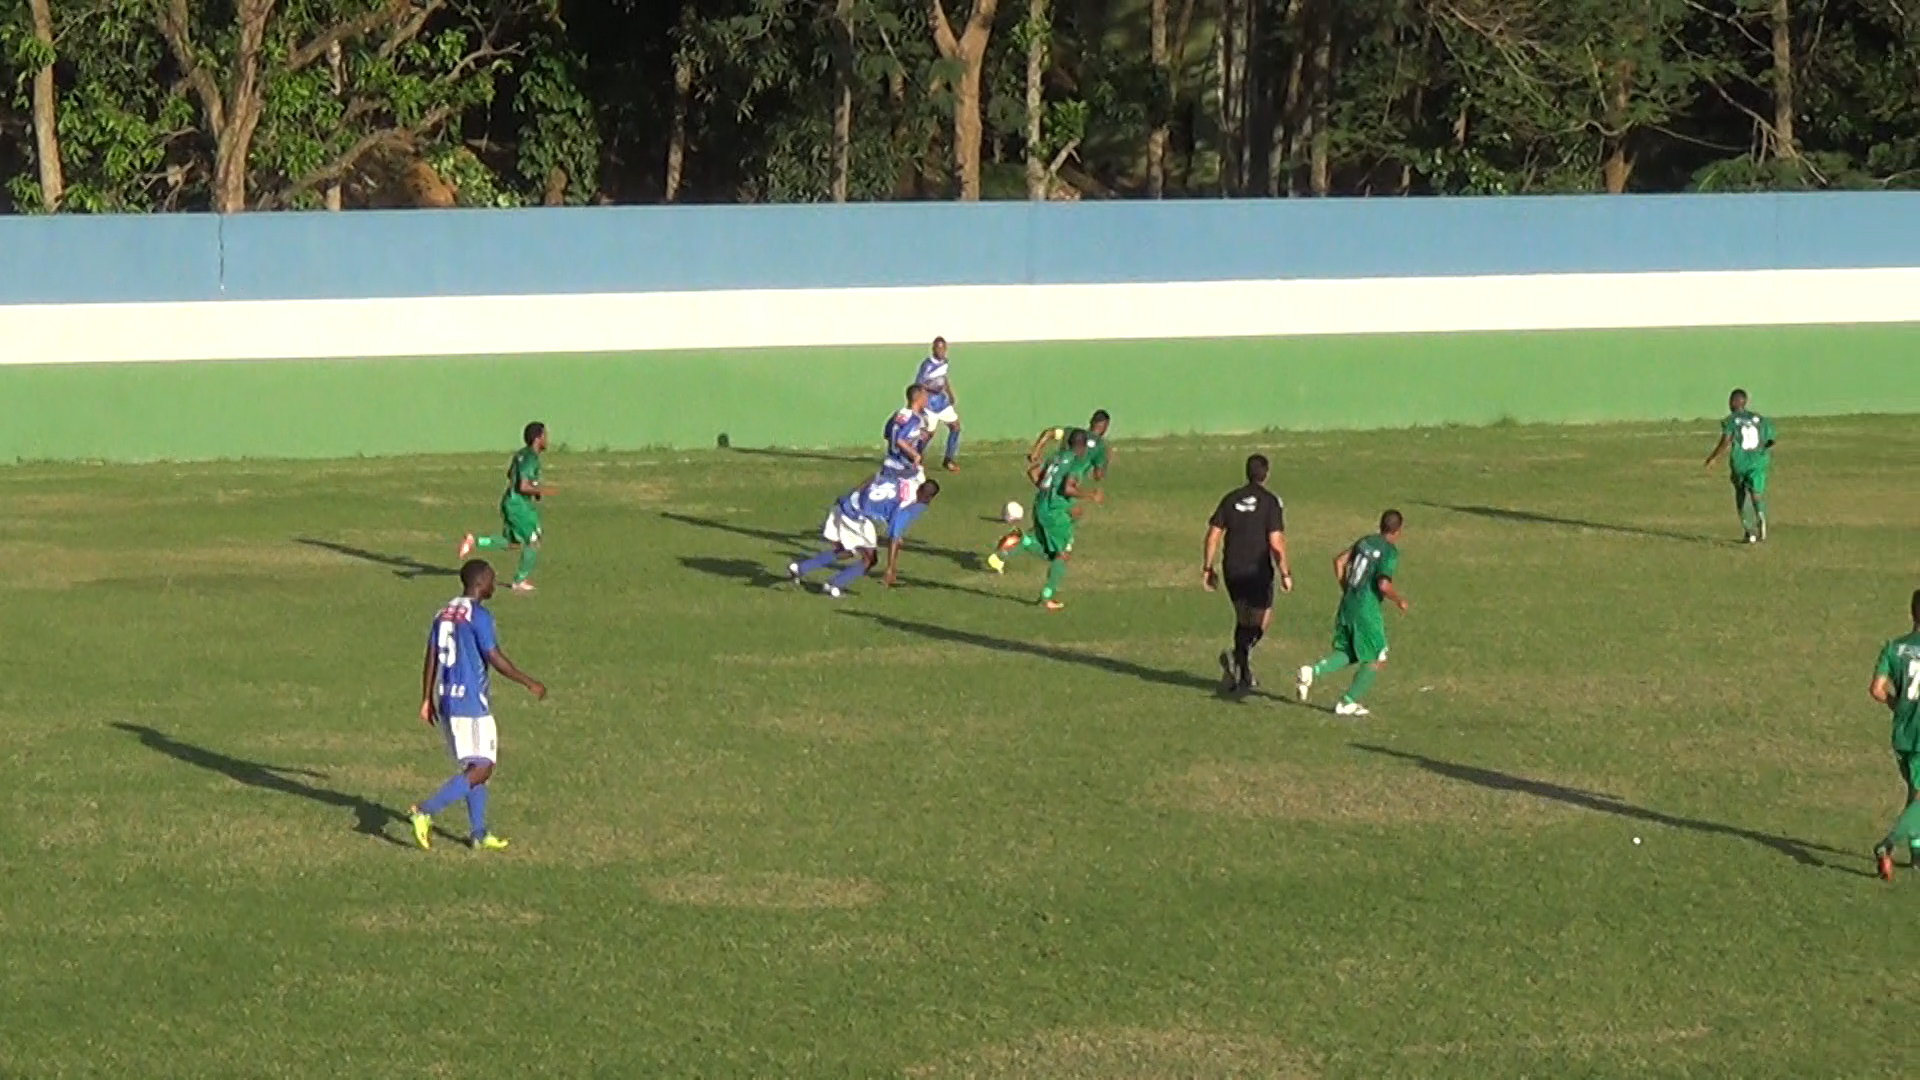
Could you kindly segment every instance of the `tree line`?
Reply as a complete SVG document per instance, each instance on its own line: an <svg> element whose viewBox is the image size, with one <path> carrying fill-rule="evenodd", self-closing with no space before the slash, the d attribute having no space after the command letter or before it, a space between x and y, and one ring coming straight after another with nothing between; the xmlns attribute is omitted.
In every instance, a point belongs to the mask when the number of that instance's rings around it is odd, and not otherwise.
<svg viewBox="0 0 1920 1080"><path fill-rule="evenodd" d="M0 208L29 212L834 200L1384 195L1915 187L1920 165L1920 0L4 0L15 8L0 25Z"/></svg>

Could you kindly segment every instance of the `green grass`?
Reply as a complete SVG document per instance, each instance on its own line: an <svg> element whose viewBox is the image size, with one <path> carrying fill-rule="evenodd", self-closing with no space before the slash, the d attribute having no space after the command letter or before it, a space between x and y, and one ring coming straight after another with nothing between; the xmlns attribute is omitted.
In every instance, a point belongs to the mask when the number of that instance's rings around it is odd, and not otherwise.
<svg viewBox="0 0 1920 1080"><path fill-rule="evenodd" d="M489 525L505 457L135 467L35 466L0 471L0 628L7 678L0 686L0 1076L1051 1076L1889 1075L1905 1065L1920 954L1920 880L1873 881L1865 853L1898 808L1884 715L1865 699L1871 664L1920 580L1920 430L1910 418L1782 422L1769 545L1741 547L1722 469L1701 469L1711 427L1506 428L1118 443L1108 506L1089 513L1060 615L1028 606L1040 576L1029 562L996 579L971 564L997 532L983 517L1020 489L1014 450L977 449L922 524L897 592L866 584L838 603L770 581L868 459L744 454L552 455L541 593L495 599L505 646L553 695L495 689L504 744L492 815L515 849L499 857L404 847L399 813L449 772L435 737L413 719L421 647L461 530ZM1231 615L1196 583L1204 518L1256 446L1273 454L1300 578L1257 657L1270 691L1324 649L1335 593L1326 562L1390 503L1408 512L1400 581L1414 609L1389 619L1393 658L1361 723L1273 699L1222 701L1210 689Z"/></svg>

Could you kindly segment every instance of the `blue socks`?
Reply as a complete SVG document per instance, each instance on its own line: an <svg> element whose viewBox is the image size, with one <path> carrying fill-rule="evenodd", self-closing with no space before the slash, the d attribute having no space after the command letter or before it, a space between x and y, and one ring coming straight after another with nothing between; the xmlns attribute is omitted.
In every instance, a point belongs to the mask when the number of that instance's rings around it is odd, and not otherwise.
<svg viewBox="0 0 1920 1080"><path fill-rule="evenodd" d="M867 573L867 567L864 559L856 558L856 561L829 580L829 585L836 588L844 589Z"/></svg>
<svg viewBox="0 0 1920 1080"><path fill-rule="evenodd" d="M836 550L827 550L819 553L798 564L797 569L798 573L804 575L828 567L836 561L837 555Z"/></svg>
<svg viewBox="0 0 1920 1080"><path fill-rule="evenodd" d="M486 809L488 798L488 786L483 785L471 788L466 795L466 800L470 818L471 834L476 840L487 835L486 822Z"/></svg>
<svg viewBox="0 0 1920 1080"><path fill-rule="evenodd" d="M434 795L419 805L421 812L431 815L439 812L449 805L476 790L471 786L464 769L439 789Z"/></svg>
<svg viewBox="0 0 1920 1080"><path fill-rule="evenodd" d="M945 448L945 461L949 463L955 461L961 437L961 431L957 428L949 426Z"/></svg>

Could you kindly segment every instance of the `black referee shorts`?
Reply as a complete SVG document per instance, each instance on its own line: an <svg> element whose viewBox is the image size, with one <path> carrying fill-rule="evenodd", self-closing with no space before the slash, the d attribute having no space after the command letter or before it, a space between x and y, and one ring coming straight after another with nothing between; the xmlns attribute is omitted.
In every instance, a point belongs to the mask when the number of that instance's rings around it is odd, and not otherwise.
<svg viewBox="0 0 1920 1080"><path fill-rule="evenodd" d="M1231 573L1225 578L1227 593L1234 603L1260 610L1272 609L1274 597L1275 575L1269 567L1265 570Z"/></svg>

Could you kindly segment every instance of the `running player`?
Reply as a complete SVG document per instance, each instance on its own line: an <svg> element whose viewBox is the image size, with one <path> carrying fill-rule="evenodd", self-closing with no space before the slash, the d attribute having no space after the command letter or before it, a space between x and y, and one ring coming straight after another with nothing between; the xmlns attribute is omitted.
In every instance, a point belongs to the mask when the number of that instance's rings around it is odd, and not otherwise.
<svg viewBox="0 0 1920 1080"><path fill-rule="evenodd" d="M1316 664L1299 668L1297 693L1304 702L1316 680L1354 664L1362 665L1346 694L1336 703L1335 714L1349 716L1370 715L1359 699L1369 689L1387 660L1388 649L1381 599L1388 600L1404 613L1409 605L1393 584L1398 562L1397 542L1403 527L1403 514L1391 508L1381 515L1378 533L1360 539L1334 559L1336 578L1343 590L1332 639L1332 652Z"/></svg>
<svg viewBox="0 0 1920 1080"><path fill-rule="evenodd" d="M945 423L948 429L943 466L948 472L958 472L957 453L961 438L961 424L957 409L957 400L951 380L948 358L948 344L944 337L936 337L931 344L930 355L920 363L914 382L925 387L929 393L927 408L928 423L926 432L930 440L935 425Z"/></svg>
<svg viewBox="0 0 1920 1080"><path fill-rule="evenodd" d="M912 494L904 494L902 481L882 475L844 495L830 510L822 529L822 536L833 546L805 560L788 564L788 577L797 583L808 573L837 564L842 558L853 557L853 563L828 580L823 592L837 599L850 584L871 571L878 561L879 530L884 527L888 543L888 564L881 584L889 588L895 583L898 556L905 533L941 491L937 482L928 479L918 484Z"/></svg>
<svg viewBox="0 0 1920 1080"><path fill-rule="evenodd" d="M524 686L539 700L546 696L546 687L516 668L499 647L492 615L483 604L494 594L496 576L490 565L482 560L470 560L460 570L463 593L446 604L432 621L423 668L420 719L428 725L443 724L445 739L459 771L428 799L408 808L413 834L420 848L430 848L432 816L459 799L465 799L469 813L472 847L485 850L501 850L509 843L488 830L486 819L488 784L497 760L497 732L489 701L489 668Z"/></svg>
<svg viewBox="0 0 1920 1080"><path fill-rule="evenodd" d="M1104 480L1109 460L1109 446L1107 435L1110 424L1110 415L1105 409L1093 412L1087 428L1088 438L1088 453L1091 474L1097 483ZM1063 441L1069 428L1055 427L1043 430L1038 436L1026 456L1029 467L1042 460L1044 448L1050 443Z"/></svg>
<svg viewBox="0 0 1920 1080"><path fill-rule="evenodd" d="M1219 582L1214 560L1224 536L1224 578L1236 614L1232 653L1222 653L1223 690L1246 694L1257 685L1250 668L1250 652L1269 628L1277 564L1280 590L1290 593L1292 585L1284 534L1284 508L1282 500L1264 486L1271 467L1265 455L1253 454L1244 465L1247 484L1224 495L1209 521L1203 548L1203 586L1211 593Z"/></svg>
<svg viewBox="0 0 1920 1080"><path fill-rule="evenodd" d="M546 424L537 421L527 424L523 432L524 446L511 459L508 474L509 483L501 501L503 533L499 536L466 534L458 548L458 557L464 561L477 549L521 547L521 554L510 588L516 591L534 590L530 577L536 562L541 535L539 504L543 495L540 454L549 446Z"/></svg>
<svg viewBox="0 0 1920 1080"><path fill-rule="evenodd" d="M1033 529L1027 533L1016 528L1003 536L994 552L987 557L987 565L997 573L1005 571L1004 553L1015 549L1044 556L1050 567L1038 601L1048 611L1058 611L1065 605L1056 598L1071 556L1075 520L1083 513L1077 501L1087 497L1097 504L1105 499L1101 490L1086 491L1081 482L1091 468L1087 453L1088 433L1076 428L1066 436L1065 445L1045 462L1030 465L1028 476L1037 489L1032 505Z"/></svg>
<svg viewBox="0 0 1920 1080"><path fill-rule="evenodd" d="M1705 461L1709 468L1722 452L1731 447L1729 460L1736 503L1747 543L1763 542L1767 535L1766 508L1766 490L1772 448L1775 444L1774 426L1771 420L1748 410L1748 395L1743 389L1734 389L1729 400L1729 415L1722 421L1722 435Z"/></svg>
<svg viewBox="0 0 1920 1080"><path fill-rule="evenodd" d="M1915 591L1910 601L1911 632L1884 645L1870 685L1870 693L1875 701L1889 708L1892 715L1892 747L1898 769L1907 790L1907 803L1889 833L1873 851L1880 877L1890 880L1893 873L1892 851L1906 845L1913 865L1920 866L1920 590Z"/></svg>

